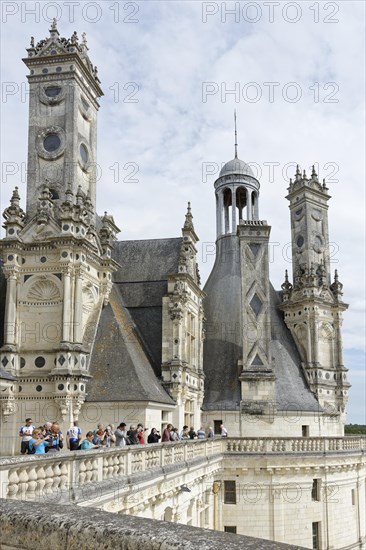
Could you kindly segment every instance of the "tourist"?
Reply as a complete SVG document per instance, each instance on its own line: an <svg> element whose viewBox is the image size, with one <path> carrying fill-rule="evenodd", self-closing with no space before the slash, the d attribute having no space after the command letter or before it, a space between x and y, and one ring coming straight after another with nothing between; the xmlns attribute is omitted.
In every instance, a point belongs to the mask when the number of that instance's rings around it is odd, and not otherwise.
<svg viewBox="0 0 366 550"><path fill-rule="evenodd" d="M205 439L206 437L205 429L203 427L199 427L201 428L197 431L197 438L200 439Z"/></svg>
<svg viewBox="0 0 366 550"><path fill-rule="evenodd" d="M49 435L48 444L48 453L52 452L56 452L60 451L63 447L63 436L58 423L54 422L53 424L52 422L50 433L45 435Z"/></svg>
<svg viewBox="0 0 366 550"><path fill-rule="evenodd" d="M174 441L179 441L180 439L178 432L178 428L173 427L171 433L171 440Z"/></svg>
<svg viewBox="0 0 366 550"><path fill-rule="evenodd" d="M212 438L213 440L214 436L214 431L212 427L209 427L208 430L207 438L211 439Z"/></svg>
<svg viewBox="0 0 366 550"><path fill-rule="evenodd" d="M221 437L228 437L228 433L226 428L225 428L223 424L220 425L221 433Z"/></svg>
<svg viewBox="0 0 366 550"><path fill-rule="evenodd" d="M103 444L104 439L106 435L103 423L99 423L97 426L97 431L96 429L93 433L93 441L94 445L98 445L99 446Z"/></svg>
<svg viewBox="0 0 366 550"><path fill-rule="evenodd" d="M188 426L186 425L184 425L182 431L180 435L180 439L182 440L186 440L190 439L189 434Z"/></svg>
<svg viewBox="0 0 366 550"><path fill-rule="evenodd" d="M149 444L152 443L159 443L159 441L161 438L160 433L154 428L152 428L147 440Z"/></svg>
<svg viewBox="0 0 366 550"><path fill-rule="evenodd" d="M137 436L139 444L145 444L144 433L145 430L144 429L142 424L138 424L137 429Z"/></svg>
<svg viewBox="0 0 366 550"><path fill-rule="evenodd" d="M35 428L33 431L32 436L29 442L29 452L33 452L37 455L46 453L46 448L48 447L49 441L50 436L48 435L44 436L41 428Z"/></svg>
<svg viewBox="0 0 366 550"><path fill-rule="evenodd" d="M32 434L35 427L32 423L32 419L31 418L27 418L24 425L20 428L19 433L19 437L21 437L21 454L24 454L29 453L29 442L32 438Z"/></svg>
<svg viewBox="0 0 366 550"><path fill-rule="evenodd" d="M162 442L167 442L171 441L171 432L173 427L172 424L167 424L167 425L163 432L162 438Z"/></svg>
<svg viewBox="0 0 366 550"><path fill-rule="evenodd" d="M115 443L116 439L116 437L113 432L112 429L111 425L107 425L105 431L105 435L103 439L102 444L103 446L108 448L111 447L112 443Z"/></svg>
<svg viewBox="0 0 366 550"><path fill-rule="evenodd" d="M116 440L115 431L115 427L113 423L109 424L113 437L111 437L110 443L110 447L114 447L115 445Z"/></svg>
<svg viewBox="0 0 366 550"><path fill-rule="evenodd" d="M67 446L70 451L74 451L78 449L80 443L81 437L81 430L78 424L78 421L74 421L73 426L68 429L66 436L67 442Z"/></svg>
<svg viewBox="0 0 366 550"><path fill-rule="evenodd" d="M114 433L116 439L115 442L115 446L118 447L123 447L127 445L128 443L128 438L126 429L126 425L123 421L117 428Z"/></svg>
<svg viewBox="0 0 366 550"><path fill-rule="evenodd" d="M196 431L195 433L194 427L191 427L188 433L190 439L192 440L196 438L197 436Z"/></svg>
<svg viewBox="0 0 366 550"><path fill-rule="evenodd" d="M98 449L100 446L99 444L95 445L93 442L93 439L95 434L91 431L89 431L88 433L87 431L86 437L82 442L80 448L82 450Z"/></svg>
<svg viewBox="0 0 366 550"><path fill-rule="evenodd" d="M135 425L131 425L130 428L131 429L127 431L127 435L129 439L129 441L131 445L135 445L139 444L139 442L137 434L137 430Z"/></svg>

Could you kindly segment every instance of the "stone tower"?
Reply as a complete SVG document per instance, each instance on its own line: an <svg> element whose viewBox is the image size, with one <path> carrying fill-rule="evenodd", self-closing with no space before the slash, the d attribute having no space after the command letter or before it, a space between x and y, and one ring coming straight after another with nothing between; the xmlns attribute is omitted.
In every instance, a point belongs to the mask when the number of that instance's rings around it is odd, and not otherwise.
<svg viewBox="0 0 366 550"><path fill-rule="evenodd" d="M55 22L50 28L50 37L35 44L32 38L27 58L23 60L30 70L28 77L30 91L29 118L27 202L27 216L31 218L37 213L37 199L44 185L48 185L56 209L65 198L67 189L71 190L76 197L79 188L87 198L94 210L92 217L95 222L96 178L96 150L98 98L103 95L96 69L89 60L85 32L80 43L76 31L69 39L61 38Z"/></svg>
<svg viewBox="0 0 366 550"><path fill-rule="evenodd" d="M217 240L215 263L205 287L204 311L207 320L204 351L205 395L203 406L205 421L218 429L221 422L225 423L231 435L262 436L343 435L343 414L348 388L342 358L341 313L347 307L341 300L342 288L336 273L334 284L330 283L329 239L327 217L327 188L318 182L314 170L310 181L298 171L295 182L290 184L289 195L291 214L294 274L294 285L290 284L287 276L281 291L276 291L270 283L268 250L271 227L259 217L259 183L249 166L238 158L236 144L234 159L224 165L215 183Z"/></svg>
<svg viewBox="0 0 366 550"><path fill-rule="evenodd" d="M309 384L322 406L331 414L343 414L348 397L349 384L346 377L347 369L343 365L341 331L342 313L349 306L342 301L342 285L339 281L336 269L334 281L331 285L329 234L328 227L328 201L330 197L325 182L320 183L314 167L310 178L300 172L298 166L294 182L290 181L288 198L291 217L293 283L289 283L287 274L283 286L283 304L281 308L285 313L285 322L290 329L299 349Z"/></svg>
<svg viewBox="0 0 366 550"><path fill-rule="evenodd" d="M4 212L6 236L0 243L6 281L6 297L4 342L1 351L1 363L5 370L15 377L14 384L3 398L2 409L9 433L15 433L11 422L19 423L29 415L38 425L46 420L57 418L69 423L77 418L86 395L86 383L89 378L89 358L101 309L108 299L112 283L112 274L118 264L110 257L117 231L112 216L106 214L100 219L95 212L95 179L97 98L102 94L96 72L88 57L85 35L80 45L75 32L70 39L61 38L54 22L50 30L50 37L34 45L33 37L25 62L30 70L30 102L27 201L26 211L21 210L18 189L14 191L10 205ZM3 438L4 452L12 452L7 446L5 434ZM10 401L14 406L12 415L9 406Z"/></svg>
<svg viewBox="0 0 366 550"><path fill-rule="evenodd" d="M203 400L204 390L203 357L203 303L204 293L200 287L200 278L198 269L196 244L198 240L194 228L190 204L189 202L184 225L182 229L182 239L179 256L178 273L168 276L168 293L163 299L163 337L162 360L162 377L164 386L175 401L177 405L173 415L173 422L175 426L199 426L201 422L201 408Z"/></svg>
<svg viewBox="0 0 366 550"><path fill-rule="evenodd" d="M215 183L217 236L217 249L215 265L205 288L208 298L205 302L205 312L208 320L207 329L207 344L205 351L206 374L211 381L209 395L214 398L218 406L228 410L232 407L246 414L269 414L270 407L275 401L274 384L275 378L271 362L270 346L271 334L268 245L271 227L266 222L259 220L259 182L255 177L250 167L237 157L237 148L235 144L235 158L224 165ZM220 369L212 367L218 360L223 362Z"/></svg>

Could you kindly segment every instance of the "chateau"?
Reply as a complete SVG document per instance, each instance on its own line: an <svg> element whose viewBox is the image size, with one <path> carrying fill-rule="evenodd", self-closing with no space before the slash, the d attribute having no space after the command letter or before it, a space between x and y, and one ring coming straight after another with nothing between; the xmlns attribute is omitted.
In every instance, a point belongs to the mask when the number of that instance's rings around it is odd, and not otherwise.
<svg viewBox="0 0 366 550"><path fill-rule="evenodd" d="M270 284L268 248L271 226L260 218L260 184L247 164L239 159L235 143L234 159L225 164L214 184L216 199L216 261L205 287L201 287L196 245L198 240L189 203L177 238L118 242L119 230L111 214L96 213L97 116L102 89L96 68L90 62L86 37L62 38L54 22L49 37L37 43L32 40L25 60L30 88L27 197L24 209L16 187L3 214L6 235L0 242L2 269L0 277L1 455L18 454L18 431L25 418L32 415L37 425L58 418L64 432L77 419L85 430L94 429L98 421L137 423L162 428L165 424L213 427L218 435L223 422L230 433L227 441L197 442L172 446L169 461L161 444L152 461L138 454L136 470L127 462L122 472L136 475L134 485L143 484L137 505L115 499L107 490L99 509L235 532L315 548L365 548L365 442L359 438L343 438L349 385L342 356L342 313L347 309L338 275L329 269L328 188L314 171L308 176L298 168L288 188L292 247L292 282L287 272L280 291ZM122 451L112 450L85 466L82 481L104 482L120 472ZM175 485L159 470L159 492L154 478L140 478L143 470L174 463L182 468ZM29 489L34 496L40 474L25 465L34 457L23 457L17 466L29 477L22 484L37 483ZM48 477L69 476L70 458L65 456ZM193 493L183 503L180 488L195 483ZM11 499L17 484L7 468L3 483L13 486ZM197 465L195 473L187 470L187 460ZM128 449L129 457L138 450Z"/></svg>

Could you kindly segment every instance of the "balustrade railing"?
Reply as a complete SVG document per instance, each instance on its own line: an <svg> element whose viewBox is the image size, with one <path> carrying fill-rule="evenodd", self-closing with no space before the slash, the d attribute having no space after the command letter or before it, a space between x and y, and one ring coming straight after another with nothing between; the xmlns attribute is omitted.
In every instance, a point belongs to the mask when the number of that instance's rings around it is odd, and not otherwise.
<svg viewBox="0 0 366 550"><path fill-rule="evenodd" d="M41 495L48 497L51 502L57 502L57 497L65 493L69 495L82 485L93 484L126 478L144 472L156 472L157 476L161 475L162 468L181 466L182 473L187 470L187 466L195 460L204 462L208 456L219 460L225 455L238 453L253 456L260 454L301 455L305 454L316 455L347 453L363 453L366 449L366 437L312 438L219 438L211 440L201 440L172 443L84 451L64 452L41 455L31 455L0 458L0 497L9 499L28 500L35 500Z"/></svg>

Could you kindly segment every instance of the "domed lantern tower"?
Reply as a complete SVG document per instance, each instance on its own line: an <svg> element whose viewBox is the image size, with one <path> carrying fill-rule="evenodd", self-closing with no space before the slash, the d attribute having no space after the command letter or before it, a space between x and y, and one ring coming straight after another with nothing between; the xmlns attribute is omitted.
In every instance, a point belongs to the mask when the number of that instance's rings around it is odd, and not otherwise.
<svg viewBox="0 0 366 550"><path fill-rule="evenodd" d="M227 424L231 423L230 418L238 417L239 410L240 426L232 426L231 433L239 435L242 431L241 427L243 414L261 413L268 416L274 400L274 374L271 366L270 341L271 337L270 322L270 298L268 248L270 229L266 221L260 221L258 203L260 184L249 165L238 158L236 123L235 119L235 157L224 165L215 184L217 226L216 261L204 290L207 295L204 306L206 320L206 337L204 351L204 367L206 378L205 408L208 422L216 424L225 417Z"/></svg>
<svg viewBox="0 0 366 550"><path fill-rule="evenodd" d="M219 177L215 183L216 205L217 239L222 235L235 234L240 220L248 220L246 221L258 220L258 201L260 184L254 175L252 170L248 164L238 158L237 153L237 132L235 123L235 157L224 165L220 172Z"/></svg>

